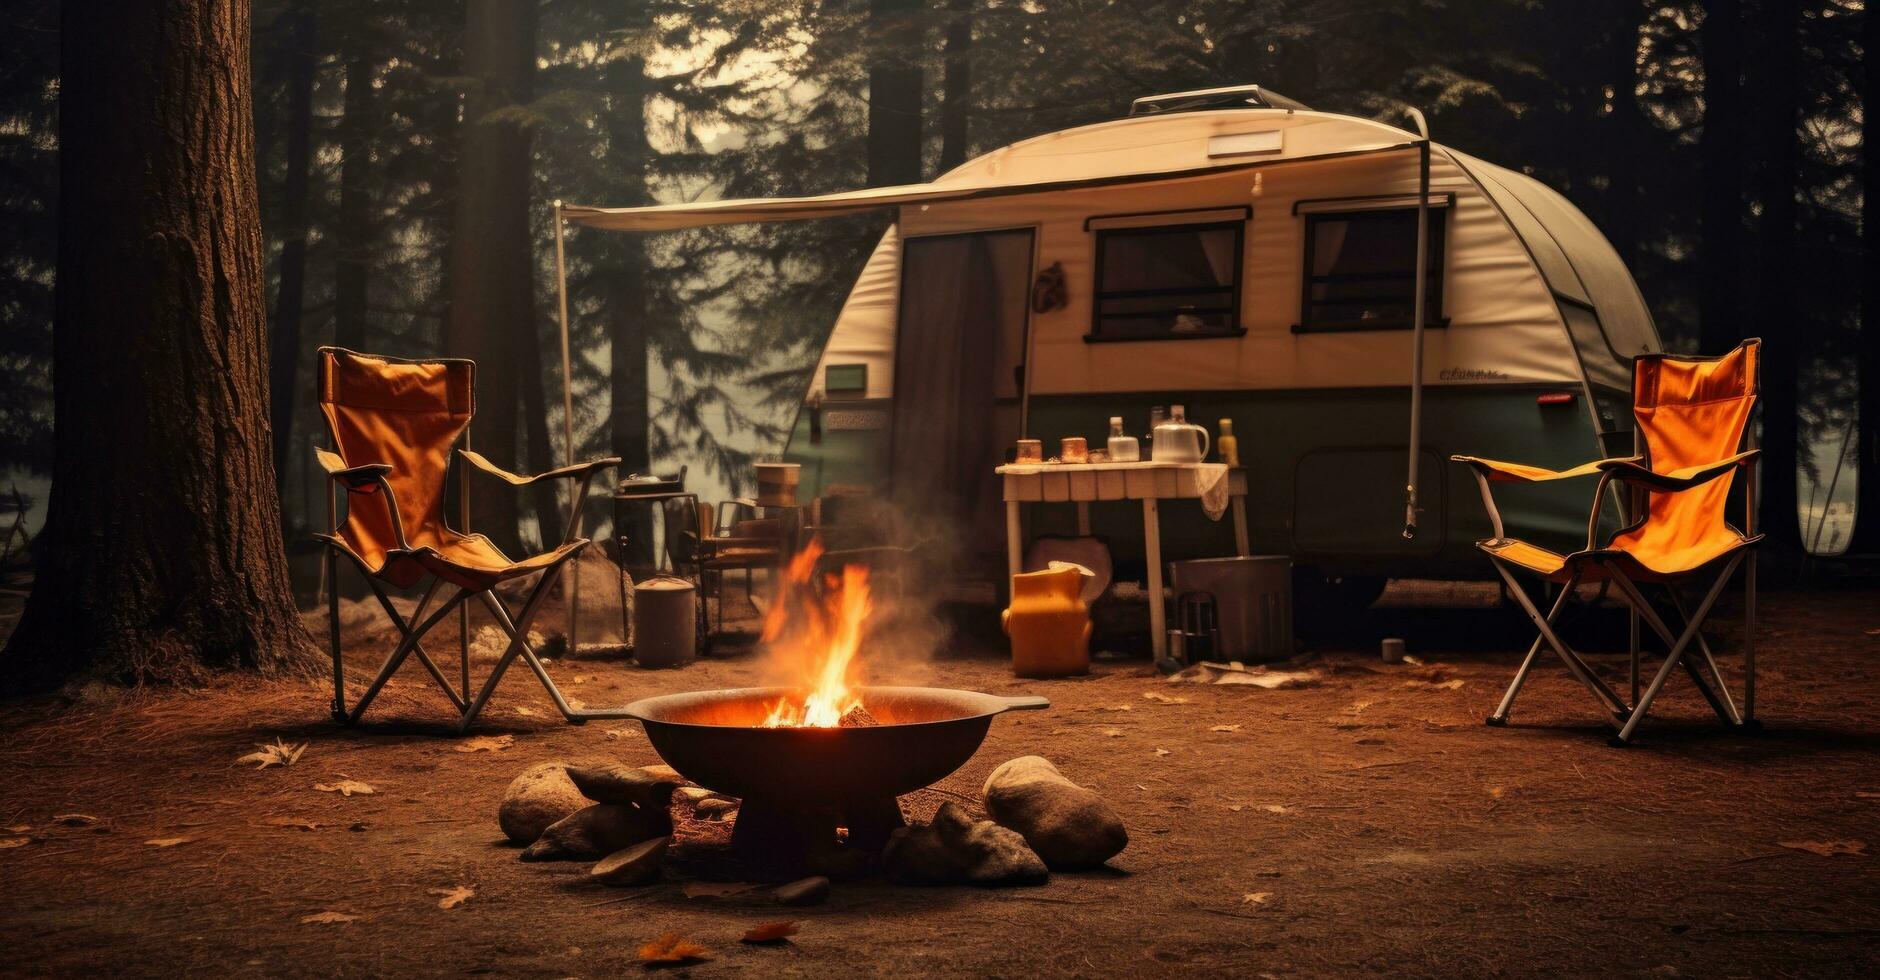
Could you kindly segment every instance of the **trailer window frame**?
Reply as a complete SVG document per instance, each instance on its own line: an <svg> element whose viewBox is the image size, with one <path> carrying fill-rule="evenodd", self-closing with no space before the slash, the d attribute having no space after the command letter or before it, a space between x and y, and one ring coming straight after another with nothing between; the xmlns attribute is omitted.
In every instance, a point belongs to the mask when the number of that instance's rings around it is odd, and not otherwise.
<svg viewBox="0 0 1880 980"><path fill-rule="evenodd" d="M1414 314L1363 319L1337 319L1313 316L1313 307L1341 303L1337 300L1314 301L1312 293L1316 285L1347 284L1369 281L1407 280L1412 288L1408 297L1381 292L1376 299L1398 299L1406 306L1414 305L1414 250L1410 251L1412 268L1407 273L1316 274L1318 229L1322 223L1339 221L1352 224L1387 219L1400 219L1407 212L1414 216L1415 206L1395 206L1304 212L1304 240L1301 273L1299 321L1291 328L1294 334L1408 330L1414 327ZM1449 325L1449 318L1443 315L1449 208L1435 202L1428 210L1430 246L1425 317L1425 328L1442 328Z"/></svg>
<svg viewBox="0 0 1880 980"><path fill-rule="evenodd" d="M1165 223L1134 225L1094 229L1095 249L1091 289L1091 327L1083 339L1088 343L1135 342L1230 339L1244 336L1247 332L1242 322L1245 276L1244 264L1248 215L1237 220L1189 221L1171 220ZM1105 289L1103 280L1107 248L1113 239L1182 233L1199 233L1227 231L1233 234L1233 254L1228 268L1230 281L1224 286L1179 286L1130 289ZM1198 309L1192 305L1173 304L1168 307L1105 314L1105 300L1152 300L1159 296L1175 297L1225 292L1225 303ZM1171 318L1170 326L1158 334L1124 334L1104 331L1104 320L1138 319ZM1172 318L1183 313L1200 313L1217 316L1225 315L1228 326L1180 332L1173 329ZM1177 219L1180 211L1167 215Z"/></svg>

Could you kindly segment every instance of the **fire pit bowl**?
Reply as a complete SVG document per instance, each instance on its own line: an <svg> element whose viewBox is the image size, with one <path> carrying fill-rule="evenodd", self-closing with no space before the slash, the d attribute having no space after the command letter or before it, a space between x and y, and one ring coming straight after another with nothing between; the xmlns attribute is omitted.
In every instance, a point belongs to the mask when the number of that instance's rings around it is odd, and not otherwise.
<svg viewBox="0 0 1880 980"><path fill-rule="evenodd" d="M777 699L802 695L789 687L714 690L652 697L627 705L625 713L641 722L654 748L666 762L690 780L715 791L783 806L824 806L876 801L904 794L938 781L961 767L978 749L994 716L1008 710L1047 708L1050 701L1041 697L1002 697L960 690L910 687L868 687L860 689L863 701L880 724L867 728L762 727L762 720Z"/></svg>
<svg viewBox="0 0 1880 980"><path fill-rule="evenodd" d="M866 727L762 727L765 716L780 698L801 697L802 691L782 686L694 692L647 698L626 706L625 714L640 721L657 753L677 771L703 787L743 799L733 839L734 848L769 852L798 849L833 838L836 827L846 828L849 841L875 847L902 820L894 797L928 786L959 769L979 748L994 716L1009 710L1047 708L1050 702L1042 697L1002 697L960 690L911 687L861 687L862 700L879 724Z"/></svg>

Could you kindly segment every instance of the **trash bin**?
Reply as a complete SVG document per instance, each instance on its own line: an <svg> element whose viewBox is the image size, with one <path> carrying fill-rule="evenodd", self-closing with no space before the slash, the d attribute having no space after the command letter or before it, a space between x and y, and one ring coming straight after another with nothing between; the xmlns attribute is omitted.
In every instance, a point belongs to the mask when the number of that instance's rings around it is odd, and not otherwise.
<svg viewBox="0 0 1880 980"><path fill-rule="evenodd" d="M640 667L655 668L682 666L692 661L696 653L698 623L696 589L691 581L673 576L657 576L633 585L634 659Z"/></svg>
<svg viewBox="0 0 1880 980"><path fill-rule="evenodd" d="M1253 662L1285 659L1293 655L1291 557L1277 556L1241 556L1171 562L1170 587L1179 602L1187 594L1212 595L1215 637L1211 660Z"/></svg>

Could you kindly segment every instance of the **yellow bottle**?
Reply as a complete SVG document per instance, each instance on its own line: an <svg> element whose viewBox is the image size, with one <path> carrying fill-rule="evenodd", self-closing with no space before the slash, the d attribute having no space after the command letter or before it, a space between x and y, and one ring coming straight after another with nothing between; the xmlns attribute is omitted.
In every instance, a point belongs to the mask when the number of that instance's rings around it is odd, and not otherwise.
<svg viewBox="0 0 1880 980"><path fill-rule="evenodd" d="M1216 443L1218 454L1222 462L1231 467L1240 467L1237 438L1233 433L1232 423L1231 419L1219 419L1219 427L1220 435Z"/></svg>

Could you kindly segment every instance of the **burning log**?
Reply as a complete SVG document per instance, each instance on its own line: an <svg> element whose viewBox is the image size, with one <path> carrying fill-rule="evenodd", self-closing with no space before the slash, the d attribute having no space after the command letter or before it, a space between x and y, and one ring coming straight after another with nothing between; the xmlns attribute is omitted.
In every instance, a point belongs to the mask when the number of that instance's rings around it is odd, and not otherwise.
<svg viewBox="0 0 1880 980"><path fill-rule="evenodd" d="M877 727L881 723L867 709L864 705L857 703L839 718L837 727Z"/></svg>

